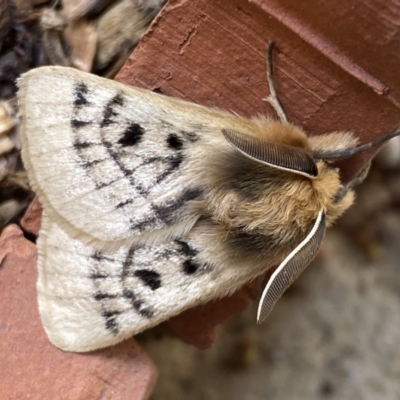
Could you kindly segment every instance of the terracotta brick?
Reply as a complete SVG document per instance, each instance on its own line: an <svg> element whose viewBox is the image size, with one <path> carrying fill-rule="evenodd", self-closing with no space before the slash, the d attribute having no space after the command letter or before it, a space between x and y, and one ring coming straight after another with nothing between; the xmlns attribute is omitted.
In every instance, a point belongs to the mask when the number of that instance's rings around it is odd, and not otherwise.
<svg viewBox="0 0 400 400"><path fill-rule="evenodd" d="M147 399L153 387L157 374L156 368L150 359L133 339L111 348L90 353L78 354L63 352L50 344L43 330L38 313L36 297L36 249L33 243L25 239L20 229L14 224L4 230L0 238L0 377L0 398L5 400L24 399L41 399L46 400L61 399L85 399L136 400Z"/></svg>
<svg viewBox="0 0 400 400"><path fill-rule="evenodd" d="M247 309L253 302L258 292L258 281L255 281L250 284L243 287L232 295L228 297L222 298L188 310L164 323L172 332L186 342L190 344L194 345L200 349L206 349L211 347L217 339L217 334L215 328L218 324L222 323L234 315ZM254 323L257 317L254 314Z"/></svg>
<svg viewBox="0 0 400 400"><path fill-rule="evenodd" d="M37 197L35 197L30 204L21 220L20 224L23 230L35 236L37 236L39 232L42 212L42 206L39 201Z"/></svg>
<svg viewBox="0 0 400 400"><path fill-rule="evenodd" d="M398 39L395 34L399 21L396 1L370 0L366 2L351 0L340 6L327 0L312 0L306 3L293 0L238 0L224 1L202 0L170 0L123 68L115 78L120 81L205 105L219 107L249 117L261 114L274 115L272 108L262 100L268 93L265 71L265 56L268 42L273 39L276 44L274 53L275 77L278 94L290 121L303 127L311 134L319 134L337 130L352 131L364 142L388 132L399 122L400 90ZM375 151L371 151L353 158L341 166L343 176L350 178L359 172Z"/></svg>

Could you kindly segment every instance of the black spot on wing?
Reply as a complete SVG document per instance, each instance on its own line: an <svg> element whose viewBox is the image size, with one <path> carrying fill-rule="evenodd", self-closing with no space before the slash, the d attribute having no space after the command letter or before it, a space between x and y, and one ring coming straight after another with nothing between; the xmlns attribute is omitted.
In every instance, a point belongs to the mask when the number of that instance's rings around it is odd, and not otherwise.
<svg viewBox="0 0 400 400"><path fill-rule="evenodd" d="M135 299L136 297L134 293L132 293L134 292L128 289L124 289L123 292L123 297L129 299Z"/></svg>
<svg viewBox="0 0 400 400"><path fill-rule="evenodd" d="M107 299L114 299L118 297L117 295L98 291L94 295L94 299L97 301L101 301Z"/></svg>
<svg viewBox="0 0 400 400"><path fill-rule="evenodd" d="M136 186L135 185L134 179L132 175L134 171L126 167L121 159L120 155L117 150L116 152L113 148L113 144L105 138L103 136L101 142L107 150L107 152L110 157L116 164L126 179L127 178L128 178L132 186ZM109 182L113 184L114 181ZM104 185L107 186L108 184Z"/></svg>
<svg viewBox="0 0 400 400"><path fill-rule="evenodd" d="M179 216L176 212L184 206L186 202L199 198L202 194L202 190L194 188L192 189L187 189L179 198L174 201L161 205L152 205L152 208L155 213L157 218L163 222L167 224L174 224Z"/></svg>
<svg viewBox="0 0 400 400"><path fill-rule="evenodd" d="M111 105L116 105L123 106L124 104L124 100L122 95L121 94L117 94L111 101Z"/></svg>
<svg viewBox="0 0 400 400"><path fill-rule="evenodd" d="M102 120L100 124L101 129L102 128L116 122L112 119L118 114L110 107L106 107L104 111Z"/></svg>
<svg viewBox="0 0 400 400"><path fill-rule="evenodd" d="M180 138L175 134L169 134L167 138L167 143L170 148L178 150L183 148L183 140Z"/></svg>
<svg viewBox="0 0 400 400"><path fill-rule="evenodd" d="M156 216L155 221L160 220L166 224L171 225L176 221L176 217L175 213L180 207L181 206L177 203L179 202L174 202L164 205L152 205L152 209L154 212Z"/></svg>
<svg viewBox="0 0 400 400"><path fill-rule="evenodd" d="M104 145L106 149L111 150L112 148L112 143L109 141L105 139L103 139L102 142L103 146ZM113 159L114 157L115 159L115 155L111 155Z"/></svg>
<svg viewBox="0 0 400 400"><path fill-rule="evenodd" d="M122 106L124 103L123 97L119 94L117 94L107 103L103 111L102 122L101 120L100 127L102 128L111 124L115 123L114 117L118 115L118 113L114 110L114 106L117 105Z"/></svg>
<svg viewBox="0 0 400 400"><path fill-rule="evenodd" d="M141 183L139 183L134 185L135 187L136 192L140 194L142 196L147 196L149 193L149 189L145 189Z"/></svg>
<svg viewBox="0 0 400 400"><path fill-rule="evenodd" d="M183 272L188 275L191 275L197 272L197 271L200 267L200 264L194 260L193 259L189 259L183 262Z"/></svg>
<svg viewBox="0 0 400 400"><path fill-rule="evenodd" d="M116 320L117 316L121 314L121 312L119 311L105 311L102 313L102 317L104 317L106 321L105 320L105 325L106 329L113 333L116 336L119 332L119 328L118 324Z"/></svg>
<svg viewBox="0 0 400 400"><path fill-rule="evenodd" d="M178 153L173 155L168 158L168 164L169 164L165 171L157 177L156 182L158 184L162 182L164 180L176 170L179 168L182 163L184 159L184 155L182 153Z"/></svg>
<svg viewBox="0 0 400 400"><path fill-rule="evenodd" d="M131 246L123 262L122 267L122 278L129 276L130 269L133 263L134 255L137 249L137 247L135 246Z"/></svg>
<svg viewBox="0 0 400 400"><path fill-rule="evenodd" d="M93 168L96 165L103 162L107 161L107 159L100 159L98 160L94 160L81 163L82 168L87 169Z"/></svg>
<svg viewBox="0 0 400 400"><path fill-rule="evenodd" d="M195 249L189 246L189 245L187 242L178 240L175 240L175 242L178 246L177 250L178 252L179 253L186 257L193 257L198 254L198 251Z"/></svg>
<svg viewBox="0 0 400 400"><path fill-rule="evenodd" d="M98 251L95 251L91 256L91 258L98 262L105 261L112 262L116 261L113 258L105 256L105 255Z"/></svg>
<svg viewBox="0 0 400 400"><path fill-rule="evenodd" d="M150 218L152 217L148 218L138 222L136 221L130 221L131 223L130 230L135 231L143 232L149 230L147 229L151 229L156 223L157 222L156 217Z"/></svg>
<svg viewBox="0 0 400 400"><path fill-rule="evenodd" d="M145 132L145 131L139 124L135 123L131 123L123 133L121 138L117 142L123 146L132 146L138 144L141 140Z"/></svg>
<svg viewBox="0 0 400 400"><path fill-rule="evenodd" d="M73 118L72 120L71 118L71 127L74 129L78 129L90 124L92 122L86 121L84 121Z"/></svg>
<svg viewBox="0 0 400 400"><path fill-rule="evenodd" d="M195 188L185 190L182 195L175 200L168 202L164 204L151 204L154 215L140 221L130 220L131 225L130 228L132 231L136 231L143 232L154 227L157 223L161 222L167 225L171 225L179 221L181 214L179 211L188 201L197 199L201 198L203 192L199 189Z"/></svg>
<svg viewBox="0 0 400 400"><path fill-rule="evenodd" d="M100 190L113 184L119 180L119 177L118 179L114 179L107 182L102 182L98 183L97 182L95 186L96 190Z"/></svg>
<svg viewBox="0 0 400 400"><path fill-rule="evenodd" d="M142 184L138 183L140 184L135 184L134 187L135 187L135 191L141 195L144 196L148 194L148 190L143 188ZM133 172L132 173L133 175Z"/></svg>
<svg viewBox="0 0 400 400"><path fill-rule="evenodd" d="M89 103L85 96L88 92L88 86L83 82L78 82L74 87L74 103L73 103L75 107L79 107L85 105Z"/></svg>
<svg viewBox="0 0 400 400"><path fill-rule="evenodd" d="M198 250L190 246L187 242L179 240L175 240L175 242L178 246L177 248L177 252L182 255L186 258L182 265L183 272L186 274L191 275L197 272L202 266L194 257L200 252ZM201 268L206 270L212 270L211 265L207 268Z"/></svg>
<svg viewBox="0 0 400 400"><path fill-rule="evenodd" d="M133 199L128 199L128 200L121 202L118 204L117 205L115 208L117 209L122 208L127 205L130 204L134 203L133 202Z"/></svg>
<svg viewBox="0 0 400 400"><path fill-rule="evenodd" d="M142 300L138 299L134 292L128 289L124 289L123 292L123 297L129 300L134 309L141 315L149 319L153 317L154 313L150 308L146 308L144 303Z"/></svg>
<svg viewBox="0 0 400 400"><path fill-rule="evenodd" d="M175 169L179 168L184 159L184 155L181 153L177 154L177 155L170 158L169 163L170 164L169 169L172 173Z"/></svg>
<svg viewBox="0 0 400 400"><path fill-rule="evenodd" d="M135 270L134 275L142 280L145 285L149 287L153 290L155 290L161 287L161 277L159 273L155 271L147 269L143 269L139 270Z"/></svg>
<svg viewBox="0 0 400 400"><path fill-rule="evenodd" d="M139 314L149 319L151 319L153 317L154 313L151 309L142 307L142 303L139 303L138 307L134 309L139 312Z"/></svg>
<svg viewBox="0 0 400 400"><path fill-rule="evenodd" d="M80 142L76 140L73 145L73 147L77 150L81 150L86 149L92 146L93 144L94 143L86 142Z"/></svg>
<svg viewBox="0 0 400 400"><path fill-rule="evenodd" d="M89 278L93 280L103 279L107 279L109 277L106 273L96 272L97 273L93 273L89 275Z"/></svg>

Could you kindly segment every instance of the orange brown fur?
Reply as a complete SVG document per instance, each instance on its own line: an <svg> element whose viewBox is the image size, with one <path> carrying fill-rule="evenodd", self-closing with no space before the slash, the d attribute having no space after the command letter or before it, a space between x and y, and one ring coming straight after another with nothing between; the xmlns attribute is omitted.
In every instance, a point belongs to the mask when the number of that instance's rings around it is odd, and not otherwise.
<svg viewBox="0 0 400 400"><path fill-rule="evenodd" d="M270 259L282 260L304 237L312 222L321 209L326 213L327 226L331 225L353 203L354 195L350 190L338 204L334 200L341 187L339 172L323 160L317 161L318 175L314 180L291 172L277 169L250 159L221 140L218 151L212 150L202 153L204 170L199 178L206 183L204 204L195 206L205 209L214 225L212 229L219 233L213 235L212 243L222 242L227 244L227 248L231 248L232 257L251 256L251 242L258 240L265 242L265 251ZM303 130L291 124L264 119L246 120L246 133L260 139L297 147L310 154L315 149L321 149L323 142L309 139ZM334 145L343 147L342 144L353 146L357 141L350 133L335 133L331 136L325 134L325 139L329 149ZM238 246L238 237L243 241L249 240L248 245ZM254 251L254 258L259 260L261 253ZM239 129L245 130L242 124ZM244 250L248 247L250 252Z"/></svg>

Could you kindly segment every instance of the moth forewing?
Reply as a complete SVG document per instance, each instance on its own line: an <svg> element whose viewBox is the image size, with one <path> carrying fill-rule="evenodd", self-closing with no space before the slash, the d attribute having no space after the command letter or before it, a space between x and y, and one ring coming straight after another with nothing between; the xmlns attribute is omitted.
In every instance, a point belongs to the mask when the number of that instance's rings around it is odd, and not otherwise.
<svg viewBox="0 0 400 400"><path fill-rule="evenodd" d="M56 67L42 67L24 74L19 81L20 112L23 117L21 131L23 146L22 154L33 188L51 216L65 220L64 226L73 237L78 230L82 241L102 243L114 242L154 241L157 234L162 238L175 236L171 230L175 225L179 236L188 231L199 216L186 208L187 201L202 199L202 187L214 187L220 170L230 168L229 163L236 162L234 151L221 134L221 129L238 131L274 142L307 142L304 132L267 119L249 120L222 111L207 108L121 84L72 69ZM229 158L228 165L221 165L218 157L221 153ZM36 93L44 91L47 95L38 103ZM40 145L45 136L46 146ZM65 193L69 200L65 202Z"/></svg>

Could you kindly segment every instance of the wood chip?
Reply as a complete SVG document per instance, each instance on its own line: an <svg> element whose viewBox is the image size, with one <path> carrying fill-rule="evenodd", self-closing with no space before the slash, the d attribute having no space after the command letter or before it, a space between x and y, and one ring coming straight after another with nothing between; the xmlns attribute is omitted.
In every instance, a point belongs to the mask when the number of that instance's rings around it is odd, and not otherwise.
<svg viewBox="0 0 400 400"><path fill-rule="evenodd" d="M149 17L145 16L133 5L131 0L122 0L100 17L97 24L98 44L94 67L94 71L110 76L103 70L112 67L112 64L119 64L125 61L125 59L140 40L146 29L149 21Z"/></svg>
<svg viewBox="0 0 400 400"><path fill-rule="evenodd" d="M48 0L31 0L31 2L32 6L36 7L37 6L43 6L47 4L50 4L50 1Z"/></svg>
<svg viewBox="0 0 400 400"><path fill-rule="evenodd" d="M11 23L10 19L10 15L8 11L7 2L7 0L0 0L0 51L3 46L3 41L4 37L9 33Z"/></svg>
<svg viewBox="0 0 400 400"><path fill-rule="evenodd" d="M13 9L13 13L15 17L17 22L23 22L29 20L31 16L32 12L32 4L30 0L11 0L13 1L9 1L9 7Z"/></svg>
<svg viewBox="0 0 400 400"><path fill-rule="evenodd" d="M166 0L132 0L133 4L140 10L146 13L150 13L150 10L159 11L166 2Z"/></svg>
<svg viewBox="0 0 400 400"><path fill-rule="evenodd" d="M40 24L43 29L43 34L42 38L45 52L49 60L52 65L66 66L70 66L70 62L65 52L61 37L61 33L67 24L63 16L55 10L51 9L45 9L41 18Z"/></svg>
<svg viewBox="0 0 400 400"><path fill-rule="evenodd" d="M72 66L83 71L89 72L91 71L97 44L97 33L94 24L85 18L83 18L71 22L64 32L64 39L71 49L71 52L69 57L71 65Z"/></svg>
<svg viewBox="0 0 400 400"><path fill-rule="evenodd" d="M116 2L116 0L63 0L63 15L70 20L78 19L84 16L93 16L99 13L107 7Z"/></svg>
<svg viewBox="0 0 400 400"><path fill-rule="evenodd" d="M15 126L17 121L14 112L8 102L0 102L0 137L5 135Z"/></svg>
<svg viewBox="0 0 400 400"><path fill-rule="evenodd" d="M46 30L56 30L61 31L66 27L67 23L65 19L62 15L62 14L53 9L45 9L42 14L40 22L41 27Z"/></svg>
<svg viewBox="0 0 400 400"><path fill-rule="evenodd" d="M7 136L4 136L0 138L0 155L6 154L10 152L14 148L14 144L12 140Z"/></svg>
<svg viewBox="0 0 400 400"><path fill-rule="evenodd" d="M11 187L15 187L20 188L26 191L30 191L30 188L28 180L27 173L24 169L20 171L12 172L5 173L2 177L0 183L0 188L3 189L6 187L10 188Z"/></svg>
<svg viewBox="0 0 400 400"><path fill-rule="evenodd" d="M27 201L18 201L14 199L11 199L0 203L0 228L2 228L9 222L15 218L24 210L27 205Z"/></svg>

